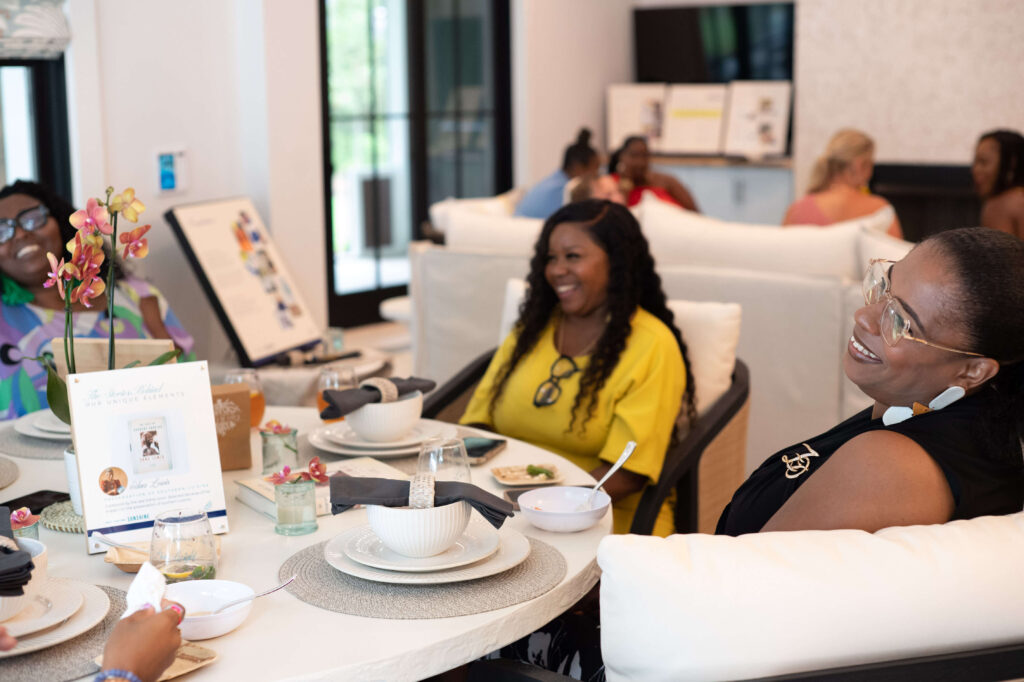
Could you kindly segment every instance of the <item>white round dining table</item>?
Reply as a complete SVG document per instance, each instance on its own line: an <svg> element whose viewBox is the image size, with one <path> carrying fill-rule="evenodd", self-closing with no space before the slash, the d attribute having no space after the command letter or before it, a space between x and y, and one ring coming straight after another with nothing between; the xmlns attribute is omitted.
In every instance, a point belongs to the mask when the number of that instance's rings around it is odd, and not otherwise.
<svg viewBox="0 0 1024 682"><path fill-rule="evenodd" d="M556 547L566 559L567 573L559 584L541 596L513 606L467 616L430 619L380 619L346 615L309 605L283 590L255 601L250 615L238 629L226 635L200 643L219 654L216 662L189 675L189 680L243 679L248 680L419 680L468 663L535 630L569 608L593 587L600 575L595 556L600 540L612 530L611 512L595 526L583 532L568 534L551 533L530 526L520 514L505 522L512 528ZM259 476L260 440L255 430L252 436L253 468L223 473L230 531L222 537L222 552L217 577L244 583L259 592L278 584L278 568L294 553L366 522L366 511L358 508L335 516L318 516L319 530L309 535L292 538L275 534L273 520L234 499L236 480ZM49 548L49 574L127 590L133 576L103 561L103 554L87 555L84 536L41 528L40 539ZM593 477L563 458L520 441L509 440L507 448L492 460L472 470L473 483L500 496L504 490L489 473L492 466L550 462L562 469L566 485L594 485ZM63 460L15 459L20 469L20 479L0 492L0 499L10 499L43 489L67 491ZM267 416L306 432L321 424L314 408L268 407Z"/></svg>

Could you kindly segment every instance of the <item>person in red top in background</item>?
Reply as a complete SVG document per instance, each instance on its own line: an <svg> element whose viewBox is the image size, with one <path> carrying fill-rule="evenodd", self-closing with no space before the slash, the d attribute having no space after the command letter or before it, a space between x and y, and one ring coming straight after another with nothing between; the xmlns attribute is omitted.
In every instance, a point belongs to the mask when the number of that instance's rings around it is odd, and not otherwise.
<svg viewBox="0 0 1024 682"><path fill-rule="evenodd" d="M677 205L691 211L698 212L697 205L687 188L677 179L669 175L655 172L650 169L650 152L645 138L638 136L630 136L625 140L620 148L612 154L608 165L610 175L619 185L629 207L638 205L645 190L651 192L660 199Z"/></svg>

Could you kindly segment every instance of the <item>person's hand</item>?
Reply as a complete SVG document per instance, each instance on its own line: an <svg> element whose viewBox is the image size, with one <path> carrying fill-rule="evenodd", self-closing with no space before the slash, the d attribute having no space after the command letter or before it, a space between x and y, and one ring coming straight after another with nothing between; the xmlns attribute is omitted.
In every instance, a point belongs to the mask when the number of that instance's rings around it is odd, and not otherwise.
<svg viewBox="0 0 1024 682"><path fill-rule="evenodd" d="M0 626L0 651L7 651L15 647L18 641L13 637L9 635L4 627Z"/></svg>
<svg viewBox="0 0 1024 682"><path fill-rule="evenodd" d="M185 611L179 604L164 599L162 612L156 613L150 606L118 622L107 641L103 655L103 669L117 669L133 672L144 682L155 682L163 672L174 660L176 652L181 642L180 632L177 627ZM180 613L167 607L172 605L183 609Z"/></svg>

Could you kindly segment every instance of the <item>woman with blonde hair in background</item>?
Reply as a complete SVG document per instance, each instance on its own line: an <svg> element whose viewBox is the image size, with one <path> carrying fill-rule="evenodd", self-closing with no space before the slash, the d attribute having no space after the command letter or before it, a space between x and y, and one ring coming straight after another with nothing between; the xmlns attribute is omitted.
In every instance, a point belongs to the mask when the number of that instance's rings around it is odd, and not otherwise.
<svg viewBox="0 0 1024 682"><path fill-rule="evenodd" d="M782 225L826 225L870 215L890 204L883 198L870 193L867 186L873 172L874 160L874 141L860 130L844 129L836 133L829 142L824 154L817 159L812 172L807 195L790 205ZM888 234L902 239L902 229L896 217L888 229Z"/></svg>

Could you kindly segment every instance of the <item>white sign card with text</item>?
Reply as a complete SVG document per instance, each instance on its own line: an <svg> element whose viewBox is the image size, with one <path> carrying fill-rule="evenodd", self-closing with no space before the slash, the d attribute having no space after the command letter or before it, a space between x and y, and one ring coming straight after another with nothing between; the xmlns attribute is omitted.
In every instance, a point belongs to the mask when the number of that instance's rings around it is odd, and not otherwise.
<svg viewBox="0 0 1024 682"><path fill-rule="evenodd" d="M68 389L87 537L98 531L118 542L137 542L150 540L154 519L162 512L177 510L202 510L208 515L214 533L224 533L228 528L208 368L206 361L69 375ZM106 552L107 546L89 537L88 553Z"/></svg>

